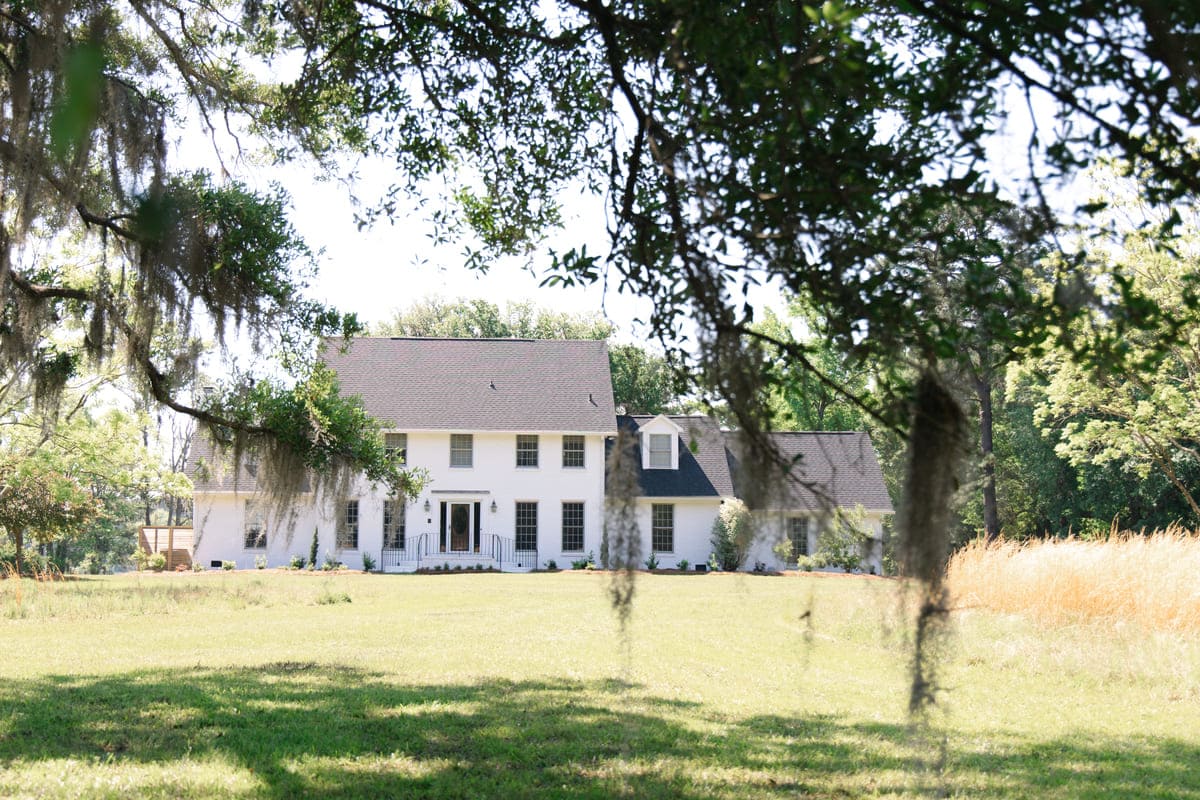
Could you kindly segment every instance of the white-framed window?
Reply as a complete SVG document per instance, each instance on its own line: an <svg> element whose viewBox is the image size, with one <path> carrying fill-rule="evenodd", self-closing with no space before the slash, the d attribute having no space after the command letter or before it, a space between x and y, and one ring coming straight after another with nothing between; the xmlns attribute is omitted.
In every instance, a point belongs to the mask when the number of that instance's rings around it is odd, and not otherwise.
<svg viewBox="0 0 1200 800"><path fill-rule="evenodd" d="M796 517L787 518L787 534L790 545L791 561L797 561L799 557L809 555L809 526L810 522L808 517Z"/></svg>
<svg viewBox="0 0 1200 800"><path fill-rule="evenodd" d="M584 548L584 502L562 502L562 551L567 552L581 552Z"/></svg>
<svg viewBox="0 0 1200 800"><path fill-rule="evenodd" d="M336 541L336 548L341 549L354 550L358 548L359 519L359 501L355 499L347 501L344 505L342 520L337 532Z"/></svg>
<svg viewBox="0 0 1200 800"><path fill-rule="evenodd" d="M650 468L663 468L670 469L672 465L672 434L649 434L649 453L648 464Z"/></svg>
<svg viewBox="0 0 1200 800"><path fill-rule="evenodd" d="M516 436L516 467L538 467L539 463L539 437L536 435L522 434Z"/></svg>
<svg viewBox="0 0 1200 800"><path fill-rule="evenodd" d="M407 433L384 433L384 445L385 453L389 458L394 456L402 465L407 463Z"/></svg>
<svg viewBox="0 0 1200 800"><path fill-rule="evenodd" d="M402 499L385 500L383 508L383 548L388 549L404 549L406 538L406 500Z"/></svg>
<svg viewBox="0 0 1200 800"><path fill-rule="evenodd" d="M668 553L673 552L674 529L674 504L652 504L652 510L651 529L652 551Z"/></svg>
<svg viewBox="0 0 1200 800"><path fill-rule="evenodd" d="M537 502L516 502L515 529L515 550L520 551L535 551L537 547L537 537L538 529L537 512L538 506Z"/></svg>
<svg viewBox="0 0 1200 800"><path fill-rule="evenodd" d="M450 467L473 467L473 434L450 434Z"/></svg>
<svg viewBox="0 0 1200 800"><path fill-rule="evenodd" d="M581 435L564 435L562 442L562 467L567 468L583 468L585 464L585 437Z"/></svg>
<svg viewBox="0 0 1200 800"><path fill-rule="evenodd" d="M244 549L267 549L267 534L264 515L258 504L253 501L246 500L245 507Z"/></svg>

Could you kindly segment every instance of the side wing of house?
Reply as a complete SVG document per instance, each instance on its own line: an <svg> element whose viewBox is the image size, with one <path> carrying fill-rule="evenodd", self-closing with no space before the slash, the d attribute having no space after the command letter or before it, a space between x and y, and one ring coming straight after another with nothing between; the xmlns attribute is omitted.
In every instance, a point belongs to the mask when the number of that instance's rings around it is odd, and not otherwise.
<svg viewBox="0 0 1200 800"><path fill-rule="evenodd" d="M780 453L792 466L782 485L767 492L768 499L754 510L759 534L749 556L749 565L759 564L771 570L794 568L801 557L816 555L820 549L822 533L837 525L853 527L866 536L861 547L859 571L882 575L883 520L894 511L874 449L868 434L861 432L780 432L770 434ZM743 449L735 434L725 434L735 484L742 485L750 479L750 471L742 467Z"/></svg>

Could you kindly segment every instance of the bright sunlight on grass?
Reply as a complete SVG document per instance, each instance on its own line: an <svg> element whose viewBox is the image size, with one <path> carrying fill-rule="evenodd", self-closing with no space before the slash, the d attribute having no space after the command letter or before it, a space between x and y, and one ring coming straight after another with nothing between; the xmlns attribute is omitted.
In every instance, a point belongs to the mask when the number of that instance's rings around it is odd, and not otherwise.
<svg viewBox="0 0 1200 800"><path fill-rule="evenodd" d="M0 797L595 797L730 798L912 796L933 788L968 797L1200 797L1200 644L1172 633L1081 625L1052 631L1018 617L973 610L961 616L942 671L949 691L937 722L949 745L944 775L922 773L916 765L931 758L912 742L904 713L908 683L895 583L879 579L819 576L643 575L639 580L631 628L623 638L606 603L602 573L393 576L245 572L192 575L137 575L36 584L0 582Z"/></svg>

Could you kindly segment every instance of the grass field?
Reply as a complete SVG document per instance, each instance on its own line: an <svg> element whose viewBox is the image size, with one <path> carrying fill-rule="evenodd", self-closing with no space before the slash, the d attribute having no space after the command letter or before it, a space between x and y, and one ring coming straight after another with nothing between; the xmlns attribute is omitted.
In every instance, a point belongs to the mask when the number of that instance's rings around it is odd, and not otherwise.
<svg viewBox="0 0 1200 800"><path fill-rule="evenodd" d="M944 770L926 770L939 748L921 745L907 729L905 652L895 583L877 578L642 575L627 637L622 637L605 599L603 574L384 576L243 572L196 575L135 575L43 584L0 581L0 797L654 797L709 798L908 796L943 790L962 797L1200 798L1200 646L1195 637L1125 625L1042 627L1021 617L971 610L959 613L943 660L944 702L934 721L946 742Z"/></svg>

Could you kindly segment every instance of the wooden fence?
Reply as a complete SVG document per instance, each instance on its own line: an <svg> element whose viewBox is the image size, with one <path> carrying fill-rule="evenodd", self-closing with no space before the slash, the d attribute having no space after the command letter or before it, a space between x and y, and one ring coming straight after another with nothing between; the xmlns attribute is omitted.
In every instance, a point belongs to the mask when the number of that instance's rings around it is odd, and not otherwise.
<svg viewBox="0 0 1200 800"><path fill-rule="evenodd" d="M193 530L191 526L147 526L140 529L140 546L143 551L150 553L163 553L166 558L166 571L172 571L178 566L191 567L194 542Z"/></svg>

